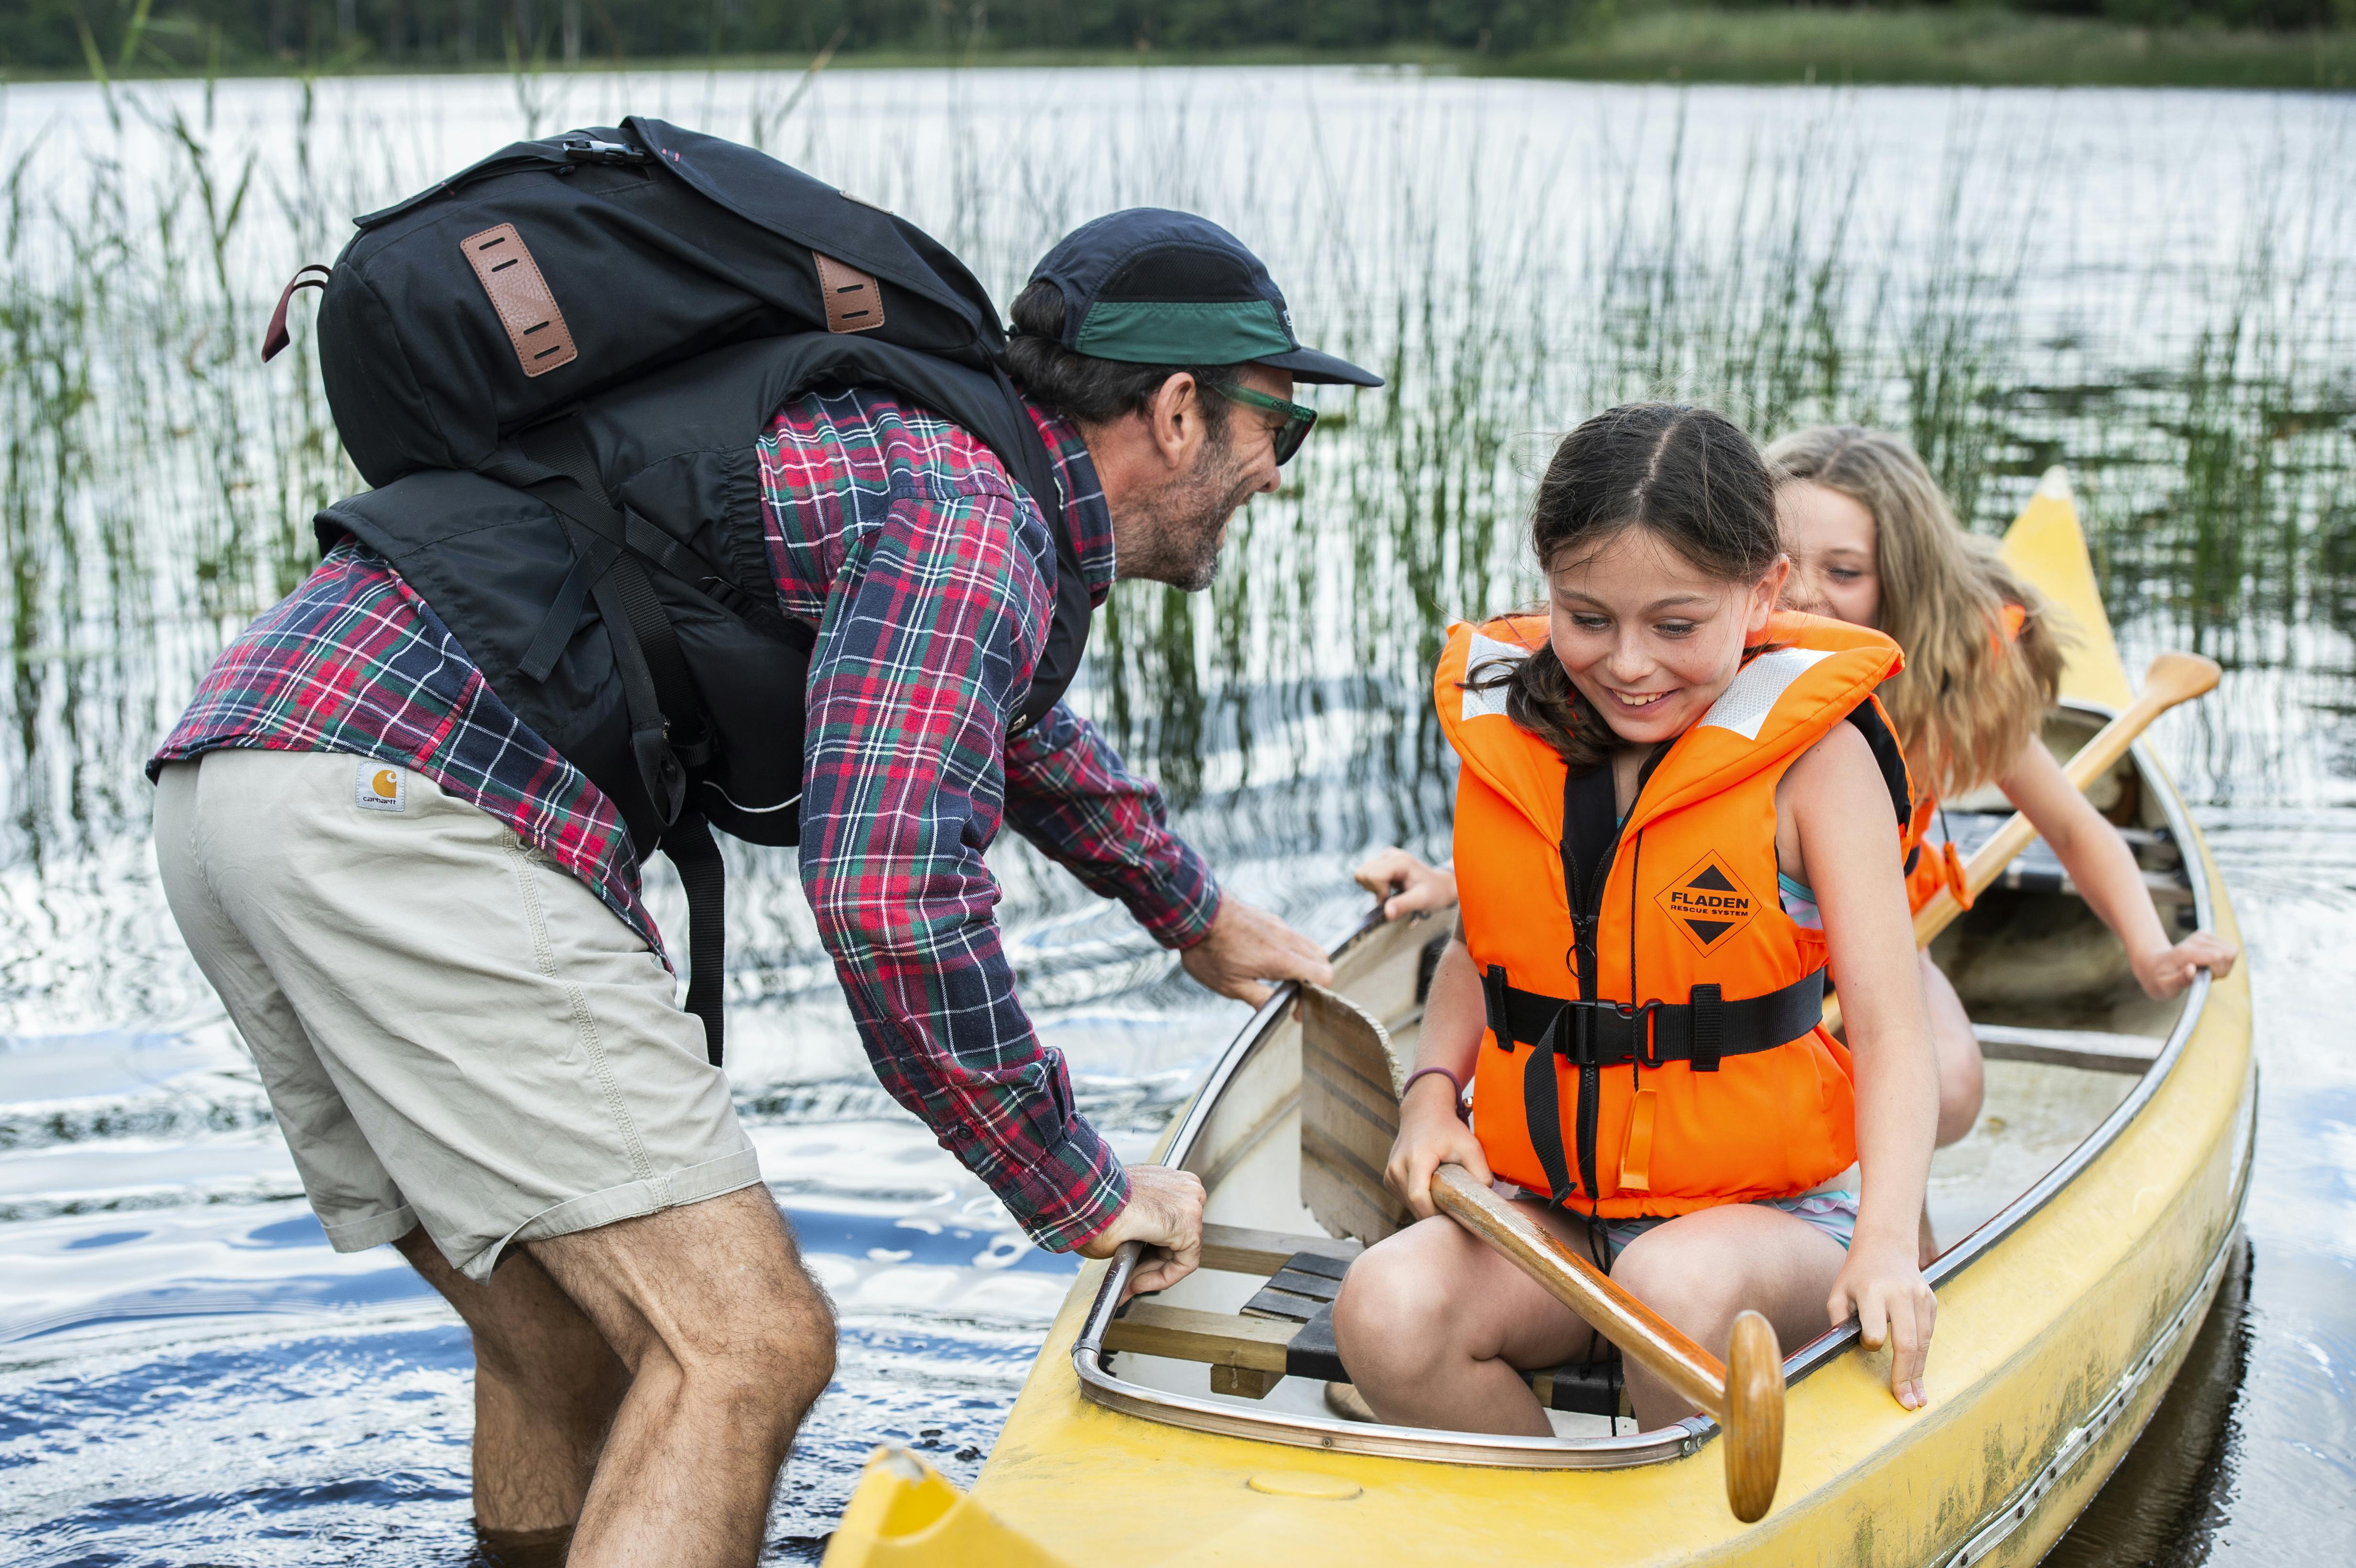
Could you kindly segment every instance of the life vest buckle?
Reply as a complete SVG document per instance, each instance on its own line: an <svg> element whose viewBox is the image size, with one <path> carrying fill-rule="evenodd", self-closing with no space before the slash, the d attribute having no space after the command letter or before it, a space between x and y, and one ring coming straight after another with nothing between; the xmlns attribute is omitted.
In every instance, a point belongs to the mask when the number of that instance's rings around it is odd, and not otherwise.
<svg viewBox="0 0 2356 1568"><path fill-rule="evenodd" d="M1655 997L1638 1007L1616 1005L1622 1017L1632 1024L1631 1057L1643 1068L1649 1071L1658 1071L1667 1059L1657 1054L1657 1011L1667 1004Z"/></svg>

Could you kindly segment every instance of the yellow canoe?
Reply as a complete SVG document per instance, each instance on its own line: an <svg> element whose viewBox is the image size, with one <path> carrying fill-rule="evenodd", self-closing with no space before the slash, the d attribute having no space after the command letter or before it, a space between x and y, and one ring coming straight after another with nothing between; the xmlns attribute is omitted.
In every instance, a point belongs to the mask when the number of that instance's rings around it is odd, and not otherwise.
<svg viewBox="0 0 2356 1568"><path fill-rule="evenodd" d="M1163 1139L1163 1157L1204 1175L1218 1241L1208 1267L1147 1307L1116 1313L1122 1262L1084 1267L970 1497L901 1451L878 1451L830 1545L831 1568L965 1564L1466 1562L1559 1565L1725 1563L1914 1564L2035 1563L2118 1464L2176 1372L2225 1270L2247 1188L2256 1092L2246 965L2164 1005L2142 997L2115 942L2037 849L1933 950L1971 1010L1988 1058L1988 1102L1978 1127L1934 1161L1931 1211L1949 1246L1930 1271L1942 1305L1926 1411L1909 1414L1888 1395L1886 1357L1860 1349L1852 1325L1790 1355L1785 1457L1775 1507L1751 1527L1727 1511L1715 1426L1698 1417L1661 1432L1626 1433L1601 1414L1557 1413L1553 1440L1427 1432L1345 1418L1316 1376L1284 1375L1293 1322L1237 1311L1268 1299L1268 1277L1290 1252L1347 1253L1326 1235L1368 1223L1351 1205L1349 1162L1377 1146L1333 1120L1365 1084L1337 1090L1310 1009L1288 991L1254 1018ZM2080 635L2046 739L2065 756L2131 695L2098 597L2065 475L2053 470L2006 539L2008 558L2075 620ZM2214 862L2158 760L2142 745L2089 792L2137 845L2162 921L2238 935ZM1365 926L1338 948L1336 991L1384 1025L1400 1060L1411 1053L1420 955L1444 924L1429 920ZM1957 802L1958 839L1988 816L2001 802Z"/></svg>

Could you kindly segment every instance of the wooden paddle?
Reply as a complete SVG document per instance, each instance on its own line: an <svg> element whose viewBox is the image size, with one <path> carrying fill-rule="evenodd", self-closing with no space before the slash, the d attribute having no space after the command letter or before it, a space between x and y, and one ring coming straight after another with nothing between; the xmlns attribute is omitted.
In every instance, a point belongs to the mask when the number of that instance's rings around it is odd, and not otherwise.
<svg viewBox="0 0 2356 1568"><path fill-rule="evenodd" d="M1725 1434L1726 1484L1730 1509L1741 1522L1754 1522L1769 1511L1778 1483L1783 1448L1784 1386L1781 1350L1772 1324L1756 1311L1743 1311L1734 1322L1730 1346L1731 1369L1647 1307L1516 1205L1505 1201L1458 1164L1443 1164L1433 1174L1430 1192L1437 1207L1489 1243L1622 1350L1719 1422Z"/></svg>
<svg viewBox="0 0 2356 1568"><path fill-rule="evenodd" d="M2063 772L2073 788L2083 792L2114 765L2160 713L2213 690L2221 677L2220 666L2206 657L2184 652L2166 652L2157 656L2148 667L2142 692L2131 705L2104 726L2069 760ZM1971 858L1965 867L1966 886L1975 898L1987 888L2037 836L2025 815L2016 812ZM1943 888L1914 917L1914 935L1918 947L1927 947L1964 910L1951 891ZM1837 1031L1842 1019L1837 996L1826 1000L1823 1027Z"/></svg>

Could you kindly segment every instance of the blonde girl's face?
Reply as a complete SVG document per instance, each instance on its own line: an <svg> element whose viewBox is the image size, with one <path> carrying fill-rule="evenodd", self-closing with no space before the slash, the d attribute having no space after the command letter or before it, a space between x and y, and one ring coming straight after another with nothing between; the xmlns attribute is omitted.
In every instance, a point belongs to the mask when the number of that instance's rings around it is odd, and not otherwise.
<svg viewBox="0 0 2356 1568"><path fill-rule="evenodd" d="M1793 569L1783 601L1793 609L1871 627L1879 626L1880 586L1878 570L1877 528L1872 513L1851 496L1803 479L1785 483L1777 492L1779 528Z"/></svg>
<svg viewBox="0 0 2356 1568"><path fill-rule="evenodd" d="M1784 584L1789 564L1782 559L1756 583L1729 582L1701 571L1648 529L1625 528L1597 549L1562 557L1549 578L1550 644L1575 687L1591 702L1622 742L1645 746L1675 739L1699 720L1738 673L1744 645L1760 639Z"/></svg>

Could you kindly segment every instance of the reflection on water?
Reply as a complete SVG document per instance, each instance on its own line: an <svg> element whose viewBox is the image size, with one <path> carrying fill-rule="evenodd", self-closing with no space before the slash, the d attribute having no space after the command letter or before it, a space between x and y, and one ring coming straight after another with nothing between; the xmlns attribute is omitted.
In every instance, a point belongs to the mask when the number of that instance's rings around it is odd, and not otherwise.
<svg viewBox="0 0 2356 1568"><path fill-rule="evenodd" d="M313 1563L324 1539L379 1563L456 1562L466 1551L466 1349L457 1328L390 1251L338 1258L311 1221L249 1064L179 946L154 886L140 761L221 641L306 569L310 510L351 487L317 389L308 330L266 371L250 357L279 283L364 211L515 136L644 112L753 139L940 234L1004 297L1064 228L1123 204L1191 206L1239 231L1282 279L1304 335L1387 373L1382 394L1316 393L1328 417L1277 495L1240 517L1212 594L1124 586L1100 625L1083 702L1171 792L1231 887L1329 936L1358 916L1345 866L1372 842L1445 848L1449 778L1420 689L1446 623L1526 594L1515 527L1546 434L1614 400L1662 392L1721 403L1767 434L1826 417L1907 429L1979 526L2000 524L2048 463L2072 464L2130 664L2163 645L2198 645L2229 665L2226 689L2155 736L2212 837L2253 946L2265 1083L2246 1284L2224 1296L2148 1437L2062 1551L2068 1563L2331 1560L2355 1538L2356 1078L2336 984L2356 930L2356 179L2348 101L2219 94L1692 91L1434 81L1375 72L1012 72L835 76L779 121L787 80L747 74L526 80L502 99L479 78L0 92L0 1517L11 1562ZM732 875L732 1074L766 1173L844 1317L845 1353L778 1495L777 1551L813 1555L873 1441L910 1441L963 1481L978 1470L1068 1278L868 1077L786 857L738 848ZM1026 1003L1076 1068L1085 1105L1138 1156L1241 1019L1033 854L1012 843L992 853Z"/></svg>

